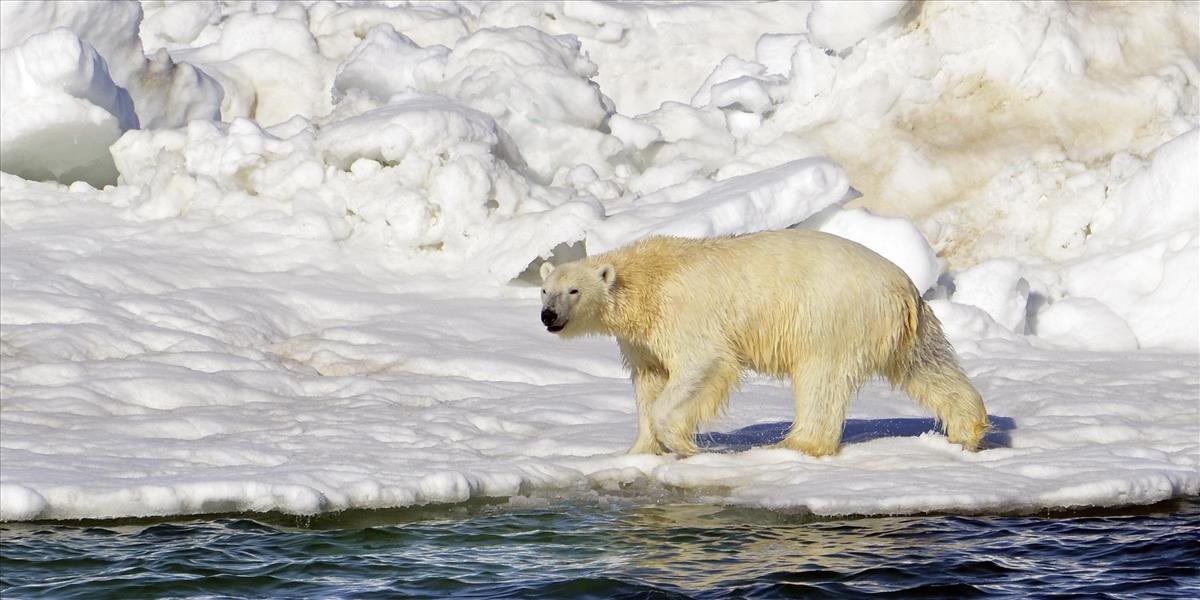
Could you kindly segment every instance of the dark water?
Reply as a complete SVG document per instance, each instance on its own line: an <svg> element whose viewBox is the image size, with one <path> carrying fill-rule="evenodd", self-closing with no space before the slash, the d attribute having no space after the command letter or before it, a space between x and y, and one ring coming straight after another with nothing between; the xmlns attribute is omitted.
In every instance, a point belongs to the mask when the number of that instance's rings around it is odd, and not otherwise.
<svg viewBox="0 0 1200 600"><path fill-rule="evenodd" d="M5 598L286 597L384 598L388 597L535 598L750 598L872 596L893 597L973 597L1200 598L1200 499L1187 499L1146 508L1094 514L1022 516L933 516L819 520L799 515L699 505L624 506L600 503L546 503L528 507L500 504L398 511L358 512L307 520L279 515L180 521L0 525L0 595Z"/></svg>

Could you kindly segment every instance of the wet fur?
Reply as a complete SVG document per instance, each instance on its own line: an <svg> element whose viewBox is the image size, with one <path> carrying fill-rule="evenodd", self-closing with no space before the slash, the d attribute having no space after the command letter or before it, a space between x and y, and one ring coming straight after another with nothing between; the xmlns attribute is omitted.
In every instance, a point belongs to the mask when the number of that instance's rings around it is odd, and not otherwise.
<svg viewBox="0 0 1200 600"><path fill-rule="evenodd" d="M951 440L974 451L988 427L983 401L962 371L935 315L901 269L863 246L835 236L813 231L777 231L714 239L648 238L623 248L543 271L548 295L579 289L562 335L614 335L632 375L639 412L639 432L631 453L672 451L685 456L697 451L692 437L700 424L717 417L745 369L792 381L797 414L792 428L780 445L817 456L836 453L851 396L870 377L881 374L942 421ZM616 277L607 283L599 274L609 267Z"/></svg>

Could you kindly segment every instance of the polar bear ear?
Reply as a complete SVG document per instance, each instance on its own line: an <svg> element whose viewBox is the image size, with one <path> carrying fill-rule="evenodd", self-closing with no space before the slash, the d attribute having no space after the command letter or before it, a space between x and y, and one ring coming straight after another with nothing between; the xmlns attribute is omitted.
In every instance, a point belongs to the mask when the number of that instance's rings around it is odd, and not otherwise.
<svg viewBox="0 0 1200 600"><path fill-rule="evenodd" d="M615 267L610 264L604 264L599 268L598 273L600 277L609 288L614 286L616 279L616 274Z"/></svg>
<svg viewBox="0 0 1200 600"><path fill-rule="evenodd" d="M541 264L539 272L542 279L544 281L548 278L551 273L555 270L555 266L551 262L547 261Z"/></svg>

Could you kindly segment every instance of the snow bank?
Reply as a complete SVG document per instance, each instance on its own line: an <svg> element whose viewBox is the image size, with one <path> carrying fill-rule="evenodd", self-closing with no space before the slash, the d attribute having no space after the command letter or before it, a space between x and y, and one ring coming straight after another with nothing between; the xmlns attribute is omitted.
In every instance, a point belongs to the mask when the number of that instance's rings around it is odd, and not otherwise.
<svg viewBox="0 0 1200 600"><path fill-rule="evenodd" d="M1014 333L1036 335L1037 339L1060 347L1111 350L1154 348L1193 352L1200 348L1200 248L1197 210L1200 187L1195 166L1200 163L1200 134L1194 129L1159 147L1121 186L1110 191L1104 206L1093 215L1084 256L1052 266L1037 266L1006 258L988 261L952 274L953 289L950 299L982 309L1001 326Z"/></svg>
<svg viewBox="0 0 1200 600"><path fill-rule="evenodd" d="M495 27L529 25L552 34L569 34L577 37L588 56L601 67L595 79L623 115L638 115L654 110L665 102L687 103L717 64L729 55L752 56L762 33L801 30L810 9L809 3L793 2L763 3L749 10L734 3L689 2L669 3L606 3L585 1L580 2L514 3L497 2L484 5L479 18L480 25Z"/></svg>
<svg viewBox="0 0 1200 600"><path fill-rule="evenodd" d="M1195 352L1200 350L1200 243L1200 232L1197 228L1200 192L1200 130L1193 129L1156 149L1148 164L1136 172L1128 182L1113 194L1115 213L1108 225L1097 223L1092 249L1085 257L1066 268L1063 274L1063 287L1069 296L1093 298L1126 322L1142 347L1161 347Z"/></svg>
<svg viewBox="0 0 1200 600"><path fill-rule="evenodd" d="M811 159L717 183L707 192L683 198L646 197L636 206L614 206L606 217L604 206L591 195L569 196L560 189L543 187L528 179L515 146L489 116L436 96L411 96L406 99L316 128L300 119L296 133L281 138L243 118L226 125L196 121L185 130L131 132L111 148L124 183L142 190L126 209L139 218L165 218L189 212L204 213L218 220L251 219L266 227L300 237L365 245L364 252L385 252L411 270L453 270L499 283L510 281L541 256L548 257L556 246L584 241L594 253L651 234L718 235L790 226L844 198L848 189L843 171L831 162Z"/></svg>
<svg viewBox="0 0 1200 600"><path fill-rule="evenodd" d="M486 26L532 25L550 33L572 33L599 70L594 78L619 112L645 122L654 111L678 112L678 105L710 106L712 89L724 87L731 96L717 101L721 131L706 136L723 168L766 168L808 156L827 155L847 169L852 185L865 195L855 204L879 215L912 219L953 271L990 259L1014 259L1029 264L1057 263L1084 255L1089 225L1131 173L1129 156L1147 157L1157 146L1196 126L1199 117L1196 14L1195 5L1116 3L1100 5L1056 3L772 3L749 10L730 4L611 4L571 3L497 3L484 6L478 20ZM709 172L674 164L675 183ZM664 172L667 161L653 158L649 169Z"/></svg>
<svg viewBox="0 0 1200 600"><path fill-rule="evenodd" d="M6 232L0 242L3 336L0 520L108 517L278 510L297 514L450 502L525 494L663 493L681 488L715 503L811 510L817 514L1010 511L1146 503L1200 492L1200 415L1195 400L1200 369L1195 355L1075 353L1035 350L1018 343L974 347L964 363L987 400L994 428L982 453L967 453L946 441L928 414L879 383L855 398L840 455L822 460L764 447L782 434L792 414L787 387L752 378L734 397L729 414L699 439L708 452L688 459L623 455L635 432L635 410L626 374L611 340L560 342L537 326L535 289L495 287L395 272L386 261L243 221L216 223L198 214L142 223L115 209L123 190L53 189L0 174ZM55 229L65 223L87 223L87 227Z"/></svg>
<svg viewBox="0 0 1200 600"><path fill-rule="evenodd" d="M590 79L596 69L571 36L551 36L530 27L483 28L457 40L453 47L423 46L395 29L388 10L355 14L366 35L348 51L299 27L299 13L271 35L250 39L238 32L280 19L277 15L234 12L216 33L198 35L192 47L174 49L174 55L212 70L235 91L225 97L231 107L242 94L256 99L255 113L227 108L225 114L248 114L225 124L192 123L186 130L132 132L111 148L123 182L144 190L127 208L139 218L164 218L201 210L217 219L258 219L295 235L348 244L370 252L385 252L403 270L451 272L506 283L558 248L581 243L594 252L653 233L716 235L790 226L844 198L848 186L839 167L816 159L712 182L727 152L715 150L727 136L722 115L680 106L678 112L656 114L644 122L612 113L611 103ZM288 86L289 101L277 101L258 84L224 80L249 51L266 62L255 77L282 73L268 66L275 56L310 56L295 67L312 71L290 75L328 86L332 93L323 99L303 87ZM332 47L346 55L338 65L325 56ZM270 53L259 52L261 44L274 44Z"/></svg>

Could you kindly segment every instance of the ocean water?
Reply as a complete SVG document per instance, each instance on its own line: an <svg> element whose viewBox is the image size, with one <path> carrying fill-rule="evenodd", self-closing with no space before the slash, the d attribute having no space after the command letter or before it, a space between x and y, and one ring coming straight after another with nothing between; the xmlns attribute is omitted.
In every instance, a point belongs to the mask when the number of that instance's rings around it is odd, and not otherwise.
<svg viewBox="0 0 1200 600"><path fill-rule="evenodd" d="M311 518L269 514L181 520L0 524L0 597L9 598L277 597L640 598L763 598L787 596L979 597L1200 598L1200 497L1145 507L1103 512L1008 516L926 516L834 519L710 505L540 501L522 505L511 502L389 511L361 511Z"/></svg>

